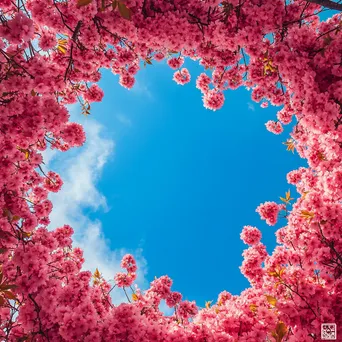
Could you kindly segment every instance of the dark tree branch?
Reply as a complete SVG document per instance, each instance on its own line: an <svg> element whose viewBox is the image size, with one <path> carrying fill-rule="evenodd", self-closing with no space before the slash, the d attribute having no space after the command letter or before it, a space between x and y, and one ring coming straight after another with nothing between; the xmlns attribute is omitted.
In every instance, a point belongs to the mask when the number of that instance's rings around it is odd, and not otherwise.
<svg viewBox="0 0 342 342"><path fill-rule="evenodd" d="M328 0L306 0L309 2L314 3L333 10L342 11L342 4L338 3Z"/></svg>

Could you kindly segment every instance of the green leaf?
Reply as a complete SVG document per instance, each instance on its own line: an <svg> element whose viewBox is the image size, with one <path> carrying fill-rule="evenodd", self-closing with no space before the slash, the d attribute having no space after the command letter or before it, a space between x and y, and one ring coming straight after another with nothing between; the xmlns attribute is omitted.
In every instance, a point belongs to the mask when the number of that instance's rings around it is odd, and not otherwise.
<svg viewBox="0 0 342 342"><path fill-rule="evenodd" d="M7 250L6 248L0 248L0 254L4 254Z"/></svg>

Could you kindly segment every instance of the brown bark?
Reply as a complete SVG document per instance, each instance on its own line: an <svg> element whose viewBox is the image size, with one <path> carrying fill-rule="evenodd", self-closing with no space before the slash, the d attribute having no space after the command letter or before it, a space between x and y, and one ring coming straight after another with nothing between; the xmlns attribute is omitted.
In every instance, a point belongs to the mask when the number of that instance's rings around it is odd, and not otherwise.
<svg viewBox="0 0 342 342"><path fill-rule="evenodd" d="M333 10L342 11L342 4L340 3L335 2L328 0L306 0L309 2L317 4L322 6Z"/></svg>

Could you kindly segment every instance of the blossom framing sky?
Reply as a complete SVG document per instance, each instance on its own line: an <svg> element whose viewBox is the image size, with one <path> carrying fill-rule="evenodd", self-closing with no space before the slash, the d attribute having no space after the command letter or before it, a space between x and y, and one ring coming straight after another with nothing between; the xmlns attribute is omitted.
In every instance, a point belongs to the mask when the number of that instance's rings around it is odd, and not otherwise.
<svg viewBox="0 0 342 342"><path fill-rule="evenodd" d="M243 225L257 226L261 231L269 254L276 245L274 231L287 223L283 219L274 227L268 227L255 211L259 204L266 201L278 201L290 187L286 181L286 173L306 164L299 156L288 151L282 143L287 139L292 125L285 127L285 132L278 136L266 131L265 123L276 118L277 107L261 108L260 103L253 103L246 88L225 92L226 101L222 109L214 112L203 108L200 91L195 87L195 79L203 70L189 59L184 63L191 73L191 83L181 87L172 80L173 72L164 62L142 67L133 90L128 90L118 85L118 79L107 70L102 71L103 77L100 84L105 93L104 101L92 105L90 117L83 117L77 105L70 108L72 120L84 124L88 139L83 147L61 154L46 153L45 158L49 160L49 166L58 171L66 181L68 190L55 194L52 198L55 208L52 214L51 228L67 223L74 226L76 233L76 243L84 248L88 267L93 270L97 267L108 280L119 270L119 259L127 251L137 256L140 269L138 284L145 288L154 277L168 274L173 280L173 290L181 292L187 300L195 300L200 307L207 300L214 300L223 289L237 295L250 285L240 272L243 250L248 247L239 239ZM116 296L118 301L122 299L121 293Z"/></svg>

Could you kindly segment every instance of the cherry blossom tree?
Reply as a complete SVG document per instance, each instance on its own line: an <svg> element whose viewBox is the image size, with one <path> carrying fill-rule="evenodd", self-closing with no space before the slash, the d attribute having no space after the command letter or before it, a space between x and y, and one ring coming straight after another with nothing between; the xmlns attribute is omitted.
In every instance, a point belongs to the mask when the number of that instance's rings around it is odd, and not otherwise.
<svg viewBox="0 0 342 342"><path fill-rule="evenodd" d="M0 198L0 327L1 340L6 341L232 341L319 341L321 323L330 322L342 326L342 63L341 13L337 13L325 21L321 21L319 15L327 9L342 10L341 3L327 0L228 0L0 0L0 7ZM122 261L124 272L113 275L116 284L112 288L97 269L94 274L82 270L83 258L81 249L72 247L72 228L68 225L47 231L52 205L48 198L49 192L58 192L63 185L62 179L54 171L44 172L41 152L48 148L64 151L84 143L85 135L81 125L70 122L66 105L79 102L85 115L89 114L92 102L101 102L103 93L97 84L101 77L100 68L107 68L119 77L119 84L129 89L134 86L136 74L142 66L151 67L164 58L175 72L173 78L180 85L187 84L192 76L183 65L187 57L197 61L205 69L195 82L201 93L204 106L211 110L219 110L224 103L226 90L246 87L252 90L252 99L265 107L270 104L280 107L275 119L266 123L266 128L272 133L281 134L284 126L294 121L294 129L285 143L288 151L296 152L307 161L308 167L288 172L288 183L296 186L299 199L293 200L289 191L276 202L264 202L256 210L270 227L284 219L284 227L276 231L278 245L270 256L261 242L261 233L256 227L244 226L240 237L249 246L244 252L241 270L252 286L237 296L222 291L215 303L208 302L204 308L183 299L181 294L171 290L172 282L166 275L154 280L145 292L134 286L137 269L133 256L127 254ZM110 296L116 286L127 294L127 303L114 306ZM162 300L175 311L172 317L165 316L158 308Z"/></svg>

